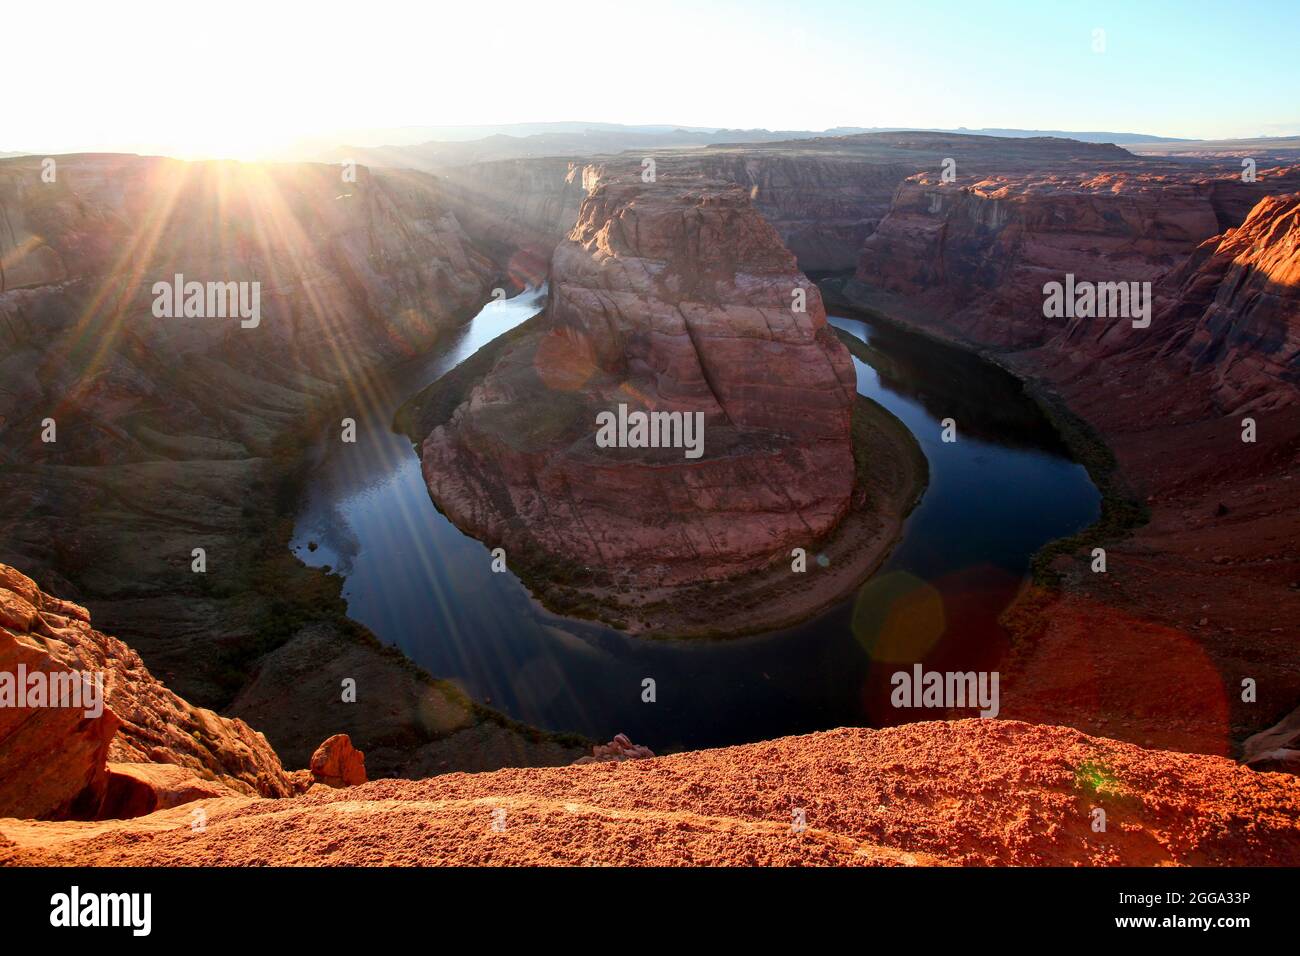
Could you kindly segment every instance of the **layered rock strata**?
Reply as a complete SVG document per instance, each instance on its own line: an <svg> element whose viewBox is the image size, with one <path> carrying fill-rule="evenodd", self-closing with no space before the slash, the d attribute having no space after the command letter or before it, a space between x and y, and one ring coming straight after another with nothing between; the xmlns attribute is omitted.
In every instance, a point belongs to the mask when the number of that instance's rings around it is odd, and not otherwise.
<svg viewBox="0 0 1300 956"><path fill-rule="evenodd" d="M1245 738L1283 718L1300 701L1300 676L1287 623L1300 615L1300 391L1297 387L1296 194L1267 195L1287 178L1285 171L1258 183L1263 194L1242 224L1199 242L1195 234L1216 220L1204 186L1150 182L1023 184L1011 192L1001 183L959 187L917 179L900 188L900 203L868 242L848 299L931 332L998 352L999 360L1035 382L1050 403L1076 415L1112 449L1117 470L1093 455L1106 495L1102 524L1058 552L1052 567L1065 581L1040 614L1012 614L1018 631L1034 635L1009 666L1007 716L1057 723L1168 748L1237 754ZM1055 320L1043 316L1043 282L1069 272L1081 279L1150 282L1153 301L1150 326L1137 328L1129 315ZM1088 557L1096 545L1106 548L1107 573L1092 573ZM1253 698L1241 690L1247 681L1263 690Z"/></svg>

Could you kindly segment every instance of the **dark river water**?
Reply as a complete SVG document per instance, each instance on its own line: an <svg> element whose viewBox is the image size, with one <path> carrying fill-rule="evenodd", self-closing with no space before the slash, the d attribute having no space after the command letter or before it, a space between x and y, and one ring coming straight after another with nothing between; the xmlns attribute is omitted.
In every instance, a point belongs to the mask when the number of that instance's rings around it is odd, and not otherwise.
<svg viewBox="0 0 1300 956"><path fill-rule="evenodd" d="M849 601L800 627L731 641L685 642L633 638L604 627L554 618L539 609L511 573L492 573L487 548L455 528L431 503L410 441L390 430L394 410L416 392L505 331L541 310L545 291L531 289L510 300L493 303L437 350L372 391L369 407L356 413L358 442L344 445L332 427L316 448L316 467L297 521L292 547L304 561L344 575L350 615L436 676L455 680L472 696L528 724L607 740L619 731L657 750L726 745L846 725L881 725L909 718L888 705L889 674L920 661L929 669L996 669L1006 644L995 619L1016 592L1033 553L1047 541L1073 533L1097 518L1100 494L1012 376L968 353L935 343L886 324L832 316L831 321L871 345L872 364L855 360L859 392L881 403L912 429L930 463L930 485L891 558ZM945 417L957 422L957 442L940 440ZM642 680L656 681L657 701L642 702Z"/></svg>

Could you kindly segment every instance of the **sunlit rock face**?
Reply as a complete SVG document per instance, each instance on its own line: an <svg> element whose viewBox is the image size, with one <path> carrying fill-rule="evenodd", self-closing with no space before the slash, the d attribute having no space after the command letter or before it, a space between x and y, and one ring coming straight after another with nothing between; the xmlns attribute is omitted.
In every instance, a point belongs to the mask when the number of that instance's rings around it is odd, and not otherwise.
<svg viewBox="0 0 1300 956"><path fill-rule="evenodd" d="M830 332L818 291L801 274L771 226L754 209L744 189L715 181L669 176L642 183L639 168L606 167L582 207L578 223L553 256L546 317L532 333L514 342L447 420L423 444L423 469L434 500L463 528L489 541L552 560L602 568L642 587L721 578L763 565L833 528L848 509L854 478L849 433L855 378L850 357ZM599 447L598 415L627 410L678 413L703 422L702 447L695 458L684 448Z"/></svg>
<svg viewBox="0 0 1300 956"><path fill-rule="evenodd" d="M1203 243L1187 263L1171 276L1167 284L1173 303L1160 318L1162 326L1176 332L1166 351L1189 358L1193 368L1211 371L1216 400L1229 411L1267 409L1300 402L1300 194L1266 197L1253 208L1242 225Z"/></svg>
<svg viewBox="0 0 1300 956"><path fill-rule="evenodd" d="M1069 276L1086 283L1150 283L1152 299L1148 321L1181 295L1165 281L1205 240L1240 224L1249 209L1263 197L1300 190L1300 168L1272 168L1248 185L1236 174L1155 164L1112 147L1118 155L1094 154L1094 147L1062 141L1052 150L1080 147L1080 155L1062 151L1055 163L1011 153L1003 158L991 151L957 167L950 180L935 172L918 173L901 182L888 212L861 246L855 278L873 289L900 296L916 307L915 318L967 341L1009 350L1046 346L1086 361L1134 347L1131 322L1061 321L1044 313L1045 286Z"/></svg>
<svg viewBox="0 0 1300 956"><path fill-rule="evenodd" d="M39 673L52 687L54 675L93 681L98 692L83 692L75 707L52 693L43 699L6 700L0 708L0 816L93 819L103 815L120 815L118 787L122 766L167 765L183 780L206 781L212 793L275 797L289 795L295 788L266 739L242 721L224 718L179 698L151 674L135 651L119 640L93 628L85 608L45 593L19 570L0 563L0 674L12 682L14 675Z"/></svg>

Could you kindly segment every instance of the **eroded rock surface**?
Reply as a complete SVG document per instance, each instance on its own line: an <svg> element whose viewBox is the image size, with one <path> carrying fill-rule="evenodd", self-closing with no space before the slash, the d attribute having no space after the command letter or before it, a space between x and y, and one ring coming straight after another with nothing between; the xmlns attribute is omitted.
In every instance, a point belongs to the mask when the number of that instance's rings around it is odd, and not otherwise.
<svg viewBox="0 0 1300 956"><path fill-rule="evenodd" d="M161 790L174 790L178 780L194 779L196 795L211 796L213 792L282 797L295 790L266 739L242 721L228 719L180 699L151 674L134 651L119 640L93 629L86 609L43 593L29 577L0 563L0 599L9 610L0 621L0 673L16 676L19 668L87 677L103 684L102 712L92 716L86 707L0 706L0 816L53 818L113 816L116 803L138 809L148 801L121 795L134 787L127 781L113 781L123 765L169 764L179 770ZM203 780L218 789L203 791ZM136 782L148 790L147 778Z"/></svg>
<svg viewBox="0 0 1300 956"><path fill-rule="evenodd" d="M1149 750L1067 729L998 720L918 723L884 730L848 729L648 760L449 776L423 781L382 780L340 791L321 787L287 801L213 800L196 804L208 813L207 833L195 840L186 806L113 826L2 822L0 863L58 865L1023 865L1300 865L1300 780L1288 774L1259 774L1224 758ZM1094 807L1108 812L1107 832L1092 831Z"/></svg>
<svg viewBox="0 0 1300 956"><path fill-rule="evenodd" d="M1262 198L1240 226L1203 243L1194 254L1167 282L1173 303L1159 321L1173 333L1164 350L1188 357L1194 370L1207 369L1212 372L1215 400L1227 412L1244 412L1275 407L1300 400L1300 193Z"/></svg>

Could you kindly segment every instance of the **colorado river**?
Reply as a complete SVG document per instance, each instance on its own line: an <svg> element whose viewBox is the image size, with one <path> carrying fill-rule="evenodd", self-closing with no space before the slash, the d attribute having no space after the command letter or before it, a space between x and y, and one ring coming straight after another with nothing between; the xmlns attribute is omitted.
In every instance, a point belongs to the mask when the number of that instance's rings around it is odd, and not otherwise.
<svg viewBox="0 0 1300 956"><path fill-rule="evenodd" d="M390 429L394 411L408 398L497 336L541 310L545 290L529 290L510 300L492 303L424 359L398 372L356 412L357 442L342 444L336 427L322 438L291 546L304 561L342 574L350 615L433 674L457 681L471 696L531 725L607 739L619 732L658 750L731 744L840 726L898 721L886 702L888 673L919 660L929 669L993 667L1005 647L995 619L1016 591L1034 552L1049 540L1073 533L1096 519L1100 498L1084 468L1071 460L1056 433L1010 375L979 358L878 322L832 316L832 323L869 343L874 357L870 366L855 358L859 392L884 405L913 431L930 463L930 485L891 558L854 599L795 629L728 641L684 642L632 638L603 626L556 619L541 611L511 573L493 573L487 548L455 528L431 503L410 441ZM957 442L941 441L943 418L957 421ZM658 700L642 702L642 681L654 678Z"/></svg>

